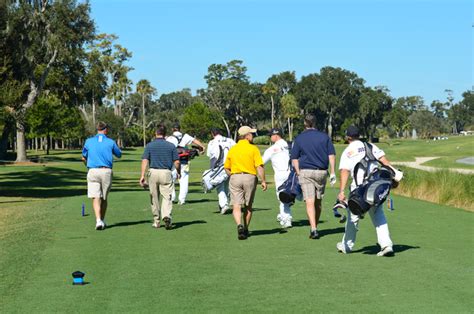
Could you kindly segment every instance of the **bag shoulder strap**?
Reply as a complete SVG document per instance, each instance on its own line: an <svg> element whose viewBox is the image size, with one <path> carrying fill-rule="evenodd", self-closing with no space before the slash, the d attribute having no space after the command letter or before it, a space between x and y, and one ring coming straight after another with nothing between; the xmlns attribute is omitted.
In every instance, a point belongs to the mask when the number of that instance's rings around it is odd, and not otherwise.
<svg viewBox="0 0 474 314"><path fill-rule="evenodd" d="M354 168L354 178L356 185L357 186L363 183L368 179L370 174L369 172L371 163L375 162L379 163L379 162L373 153L371 144L366 142L362 142L364 146L365 152L365 154L362 160L357 163ZM363 170L364 172L363 180L362 182L358 182L357 178L357 174L359 170Z"/></svg>
<svg viewBox="0 0 474 314"><path fill-rule="evenodd" d="M367 161L378 161L374 155L372 150L373 146L369 143L365 142L363 142L365 150L365 157L363 157L367 159Z"/></svg>

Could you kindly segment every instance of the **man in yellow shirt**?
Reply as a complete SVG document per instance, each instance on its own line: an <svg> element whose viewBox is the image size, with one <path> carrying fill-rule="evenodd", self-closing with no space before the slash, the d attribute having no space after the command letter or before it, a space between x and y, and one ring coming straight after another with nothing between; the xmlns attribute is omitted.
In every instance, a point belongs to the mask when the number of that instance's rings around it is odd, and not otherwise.
<svg viewBox="0 0 474 314"><path fill-rule="evenodd" d="M229 150L224 166L225 170L230 177L229 185L231 197L231 202L233 206L233 213L234 219L237 225L238 235L238 240L245 240L249 236L248 229L252 215L252 204L254 199L257 182L257 172L261 180L262 191L266 191L267 187L265 179L265 175L262 158L257 146L253 145L253 134L258 130L245 126L241 126L238 131L239 139L238 143ZM244 208L244 224L242 224L242 205Z"/></svg>

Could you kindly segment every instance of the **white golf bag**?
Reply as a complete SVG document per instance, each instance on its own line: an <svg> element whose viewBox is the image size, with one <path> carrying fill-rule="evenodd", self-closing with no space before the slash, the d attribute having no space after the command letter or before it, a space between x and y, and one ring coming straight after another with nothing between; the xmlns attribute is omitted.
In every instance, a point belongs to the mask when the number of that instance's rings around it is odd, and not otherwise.
<svg viewBox="0 0 474 314"><path fill-rule="evenodd" d="M205 194L206 193L210 191L220 184L227 180L229 176L227 174L222 164L221 166L215 167L215 168L204 171L202 178L202 186Z"/></svg>

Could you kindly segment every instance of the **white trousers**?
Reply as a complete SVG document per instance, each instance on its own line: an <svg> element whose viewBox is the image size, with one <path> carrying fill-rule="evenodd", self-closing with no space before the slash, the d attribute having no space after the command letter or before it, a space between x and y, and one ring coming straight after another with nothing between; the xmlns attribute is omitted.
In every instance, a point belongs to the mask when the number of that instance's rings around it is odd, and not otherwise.
<svg viewBox="0 0 474 314"><path fill-rule="evenodd" d="M216 186L216 191L218 195L218 199L219 207L221 208L227 205L228 205L229 184L229 180L226 180L220 184Z"/></svg>
<svg viewBox="0 0 474 314"><path fill-rule="evenodd" d="M369 209L369 214L373 224L376 228L377 238L378 243L382 249L388 246L392 246L393 244L390 237L388 226L384 213L383 208L383 203L377 207ZM342 240L345 245L346 249L353 250L355 244L359 221L360 220L359 216L352 214L348 208L348 217L345 228L345 233Z"/></svg>
<svg viewBox="0 0 474 314"><path fill-rule="evenodd" d="M282 185L287 179L289 175L290 171L275 171L274 178L277 200L279 200L278 195L278 187ZM281 220L285 220L289 219L290 220L292 219L291 212L291 208L289 204L285 204L281 202L279 202L280 204L279 209L279 213L276 218L281 217Z"/></svg>
<svg viewBox="0 0 474 314"><path fill-rule="evenodd" d="M181 203L185 203L186 197L188 193L189 183L189 164L185 165L183 165L182 164L180 173L181 177L179 180L179 185L180 189L179 192L178 201ZM177 175L176 174L176 169L173 169L172 173L174 181L172 193L172 201L174 202L176 199L176 192L175 188Z"/></svg>

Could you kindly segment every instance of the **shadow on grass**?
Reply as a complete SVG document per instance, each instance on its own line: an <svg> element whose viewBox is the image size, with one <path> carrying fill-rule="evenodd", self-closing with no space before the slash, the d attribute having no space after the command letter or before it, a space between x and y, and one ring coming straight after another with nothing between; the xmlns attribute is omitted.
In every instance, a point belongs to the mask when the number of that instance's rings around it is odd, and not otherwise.
<svg viewBox="0 0 474 314"><path fill-rule="evenodd" d="M132 226L141 224L150 223L151 223L151 220L139 220L141 221L123 222L122 222L114 224L108 225L107 228L122 227Z"/></svg>
<svg viewBox="0 0 474 314"><path fill-rule="evenodd" d="M200 203L214 201L210 199L199 199L197 200L186 200L186 203L192 204L196 203Z"/></svg>
<svg viewBox="0 0 474 314"><path fill-rule="evenodd" d="M272 228L274 229L260 230L250 230L250 236L255 236L268 235L275 234L286 233L286 230L279 228Z"/></svg>
<svg viewBox="0 0 474 314"><path fill-rule="evenodd" d="M82 171L65 168L55 167L44 167L40 169L31 169L20 171L3 173L0 179L0 196L17 197L48 198L53 198L86 195L87 186L86 177L86 171ZM112 191L136 191L141 189L134 180L114 176L113 181Z"/></svg>
<svg viewBox="0 0 474 314"><path fill-rule="evenodd" d="M27 200L14 200L12 201L0 201L0 204L17 203L30 202Z"/></svg>
<svg viewBox="0 0 474 314"><path fill-rule="evenodd" d="M307 220L300 220L296 221L293 221L292 223L293 227L297 227L310 226L309 221ZM324 224L326 222L325 220L321 220L318 222L318 226L320 224Z"/></svg>
<svg viewBox="0 0 474 314"><path fill-rule="evenodd" d="M380 251L380 247L377 243L376 245L367 246L357 250L351 252L356 253L361 253L371 255L375 255ZM418 249L421 247L417 246L413 246L400 244L401 245L393 245L393 249L395 254L403 252L412 249Z"/></svg>
<svg viewBox="0 0 474 314"><path fill-rule="evenodd" d="M270 208L253 208L252 210L253 212L260 211L267 211L272 209Z"/></svg>
<svg viewBox="0 0 474 314"><path fill-rule="evenodd" d="M328 229L323 229L318 231L321 237L329 235L334 234L344 233L345 231L345 227L336 227L338 228Z"/></svg>
<svg viewBox="0 0 474 314"><path fill-rule="evenodd" d="M173 229L177 229L191 225L198 224L205 224L208 222L204 220L196 220L194 221L190 221L178 222L174 222L173 225Z"/></svg>

